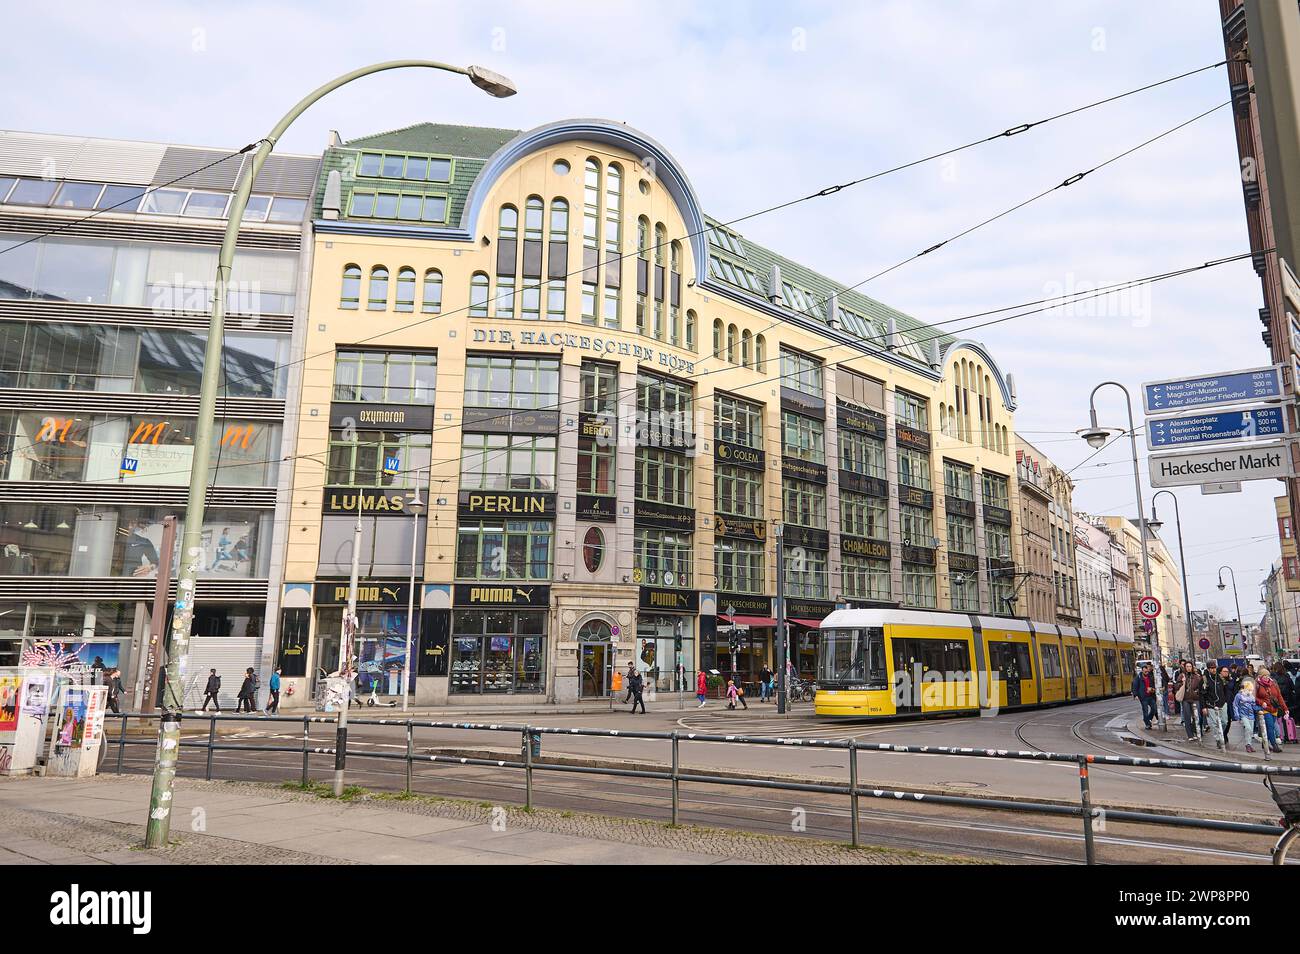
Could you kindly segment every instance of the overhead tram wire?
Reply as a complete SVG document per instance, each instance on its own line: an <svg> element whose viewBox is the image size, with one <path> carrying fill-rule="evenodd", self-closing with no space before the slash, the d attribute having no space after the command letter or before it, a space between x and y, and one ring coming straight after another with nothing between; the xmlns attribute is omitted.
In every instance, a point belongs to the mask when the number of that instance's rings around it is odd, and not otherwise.
<svg viewBox="0 0 1300 954"><path fill-rule="evenodd" d="M885 274L913 260L936 250L946 244L972 232L1015 211L1060 188L1069 186L1080 180L1090 173L1135 152L1144 147L1153 143L1220 108L1225 105L1230 105L1229 101L1203 113L1113 157L1084 172L1075 174L1057 185L996 215L930 247L896 264L845 289L842 289L832 294L838 294L843 291L856 289ZM1216 63L1132 90L1039 120L1035 122L1026 124L960 147L956 147L953 151L957 151L984 142L992 141L1005 135L1013 135L1057 119L1077 113L1170 82L1222 65L1222 63ZM444 318L468 311L470 304L463 307L444 312L380 332L373 336L349 343L352 347L372 342L387 336ZM273 373L316 358L328 356L335 354L335 348L309 355L305 355L281 365L277 365L265 370L261 373ZM224 381L220 386L220 390L226 390L231 383L251 379L253 374L231 375L227 373ZM253 143L240 150L201 168L206 168L248 151L257 147L258 143ZM806 311L792 311L793 314L801 314L811 317L816 317L809 313L829 301L830 296L813 303ZM129 414L108 415L92 428L118 420L123 420L133 416ZM858 180L847 184L852 185L873 178L877 178L907 166L902 166L892 170L886 170ZM796 202L790 202L779 206L774 206L758 212L749 214L746 218L751 218L779 208L788 207ZM726 371L729 367L725 367L690 375L683 376L687 378L699 377L719 371ZM778 318L762 328L758 333L762 333L782 322L784 318ZM888 350L887 336L872 336L860 340L871 341L882 338L887 339L882 342ZM617 261L639 254L639 251L631 251L617 257ZM822 193L815 193L796 201L800 202L819 197ZM582 274L586 269L577 269L564 277L572 277ZM721 360L721 352L713 352L709 357L714 360ZM691 233L684 238L690 238L709 230L707 226L703 231ZM919 344L931 339L921 339L913 338L914 343ZM828 347L842 347L846 345L839 343L834 343ZM928 160L921 159L907 165L914 165ZM73 224L77 221L84 221L92 216L87 216L68 225ZM185 174L193 175L202 169ZM626 389L628 393L634 393L634 389ZM656 248L669 243L659 243ZM840 187L835 187L832 191L839 191ZM619 396L623 395L625 391L619 391ZM508 296L500 295L497 300ZM829 350L820 348L813 351ZM833 194L824 190L824 194ZM596 331L602 330L596 325ZM176 181L186 176L180 176ZM607 329L612 331L622 329ZM701 263L696 263L698 268ZM721 223L726 225L731 223Z"/></svg>
<svg viewBox="0 0 1300 954"><path fill-rule="evenodd" d="M991 325L1053 310L1061 303L1080 301L1111 293L1114 289L1111 285L1105 288L1086 292L1080 292L1041 301L1050 301L1058 304L1037 308L963 328L962 331L973 330ZM1212 261L1130 281L1122 284L1128 286L1147 284L1182 276L1191 273L1250 258L1253 253L1244 253L1237 255ZM325 451L314 452L243 462L228 466L250 466L274 463L285 463L293 460L310 459L318 459ZM416 468L404 468L398 473L419 473L462 461L465 455L461 456L432 460L426 465ZM785 380L791 373L780 373L776 375L737 385L729 389L733 392ZM1071 474L1107 448L1116 440L1128 435L1126 429L1109 442L1066 473ZM829 363L826 367L837 367L863 358L859 355ZM460 424L444 424L433 427L430 433L460 428ZM294 491L308 491L333 485L328 484L297 486ZM572 399L533 410L556 410L564 404L573 403ZM701 376L731 369L725 368L705 372L701 372ZM941 431L929 429L929 433L943 436ZM511 411L504 411L497 419L508 415ZM1145 425L1137 427L1135 432L1139 434ZM965 321L966 317L949 320L951 321ZM843 345L836 344L828 347L839 347ZM188 471L178 471L175 473L188 473ZM1005 311L997 308L996 312Z"/></svg>
<svg viewBox="0 0 1300 954"><path fill-rule="evenodd" d="M1230 263L1251 258L1254 253L1241 253L1237 255L1209 261L1196 266L1191 266L1107 286L1087 292L1079 292L1036 301L1029 304L1054 303L1047 305L957 329L962 333L1016 319L1053 310L1059 306L1110 294L1120 288L1138 287ZM772 377L765 378L728 388L732 392L784 380L790 373L780 373ZM301 454L241 463L237 466L282 462L316 456L312 454ZM566 405L581 402L581 397L563 400L534 410L543 411L558 410ZM866 355L856 355L825 365L829 367L840 367L852 361L862 360ZM693 378L698 378L735 369L731 365L697 373ZM429 433L460 428L460 424L444 424L433 427ZM934 323L931 328L968 320L971 316L963 316L958 318ZM507 418L513 412L506 410L497 415L486 417L483 421L500 420ZM1076 469L1109 447L1115 438L1073 468ZM837 342L817 349L810 349L810 354L845 345ZM21 448L14 449L12 453L39 446L35 441ZM920 340L921 343L942 337L947 333L940 333ZM130 415L108 416L101 425ZM1010 309L1000 308L978 314L997 314ZM941 431L930 430L930 434L941 434ZM872 336L869 340L876 340L883 336ZM435 463L447 463L448 461L431 462L430 467ZM1117 436L1126 436L1126 430ZM89 430L100 425L95 423Z"/></svg>

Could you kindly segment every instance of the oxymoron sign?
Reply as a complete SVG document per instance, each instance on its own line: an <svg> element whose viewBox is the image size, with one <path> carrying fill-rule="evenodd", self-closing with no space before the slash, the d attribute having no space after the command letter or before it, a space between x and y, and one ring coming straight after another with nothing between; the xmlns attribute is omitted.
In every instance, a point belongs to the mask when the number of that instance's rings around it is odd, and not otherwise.
<svg viewBox="0 0 1300 954"><path fill-rule="evenodd" d="M1229 446L1217 449L1165 455L1152 455L1149 459L1150 481L1152 488L1289 477L1291 473L1287 444L1279 443Z"/></svg>
<svg viewBox="0 0 1300 954"><path fill-rule="evenodd" d="M1180 410L1274 399L1280 399L1283 395L1280 366L1272 366L1239 371L1146 383L1142 386L1146 414L1165 414Z"/></svg>
<svg viewBox="0 0 1300 954"><path fill-rule="evenodd" d="M1209 443L1281 437L1287 433L1286 417L1282 407L1277 405L1260 405L1238 410L1215 411L1202 414L1149 419L1147 423L1147 444L1151 450Z"/></svg>

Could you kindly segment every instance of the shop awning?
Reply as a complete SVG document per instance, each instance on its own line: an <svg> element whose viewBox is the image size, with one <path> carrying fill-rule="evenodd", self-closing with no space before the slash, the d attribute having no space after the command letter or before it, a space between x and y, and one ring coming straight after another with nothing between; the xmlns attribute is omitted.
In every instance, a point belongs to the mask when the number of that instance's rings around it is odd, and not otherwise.
<svg viewBox="0 0 1300 954"><path fill-rule="evenodd" d="M820 627L821 621L817 620L791 618L787 621L794 623L810 628L816 629Z"/></svg>
<svg viewBox="0 0 1300 954"><path fill-rule="evenodd" d="M720 614L718 618L730 624L760 628L777 626L774 618L751 616L738 615L731 617Z"/></svg>

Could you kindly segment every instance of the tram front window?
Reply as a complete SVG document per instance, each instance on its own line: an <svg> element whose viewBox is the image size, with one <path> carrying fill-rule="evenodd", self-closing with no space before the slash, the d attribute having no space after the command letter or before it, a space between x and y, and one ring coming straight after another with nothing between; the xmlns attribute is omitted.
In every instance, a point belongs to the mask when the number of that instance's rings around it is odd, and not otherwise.
<svg viewBox="0 0 1300 954"><path fill-rule="evenodd" d="M888 689L883 628L879 627L846 629L821 629L818 650L817 685L824 687L850 687L864 689Z"/></svg>

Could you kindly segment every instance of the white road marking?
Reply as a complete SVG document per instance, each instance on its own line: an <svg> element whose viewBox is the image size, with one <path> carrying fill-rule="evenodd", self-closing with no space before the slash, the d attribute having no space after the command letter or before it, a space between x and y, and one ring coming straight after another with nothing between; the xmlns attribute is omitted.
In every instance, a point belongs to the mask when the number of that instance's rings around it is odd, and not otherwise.
<svg viewBox="0 0 1300 954"><path fill-rule="evenodd" d="M1204 779L1208 777L1201 775L1171 773L1171 777L1175 778L1196 779Z"/></svg>
<svg viewBox="0 0 1300 954"><path fill-rule="evenodd" d="M1162 772L1156 771L1134 770L1130 770L1128 774L1158 776L1163 774Z"/></svg>

